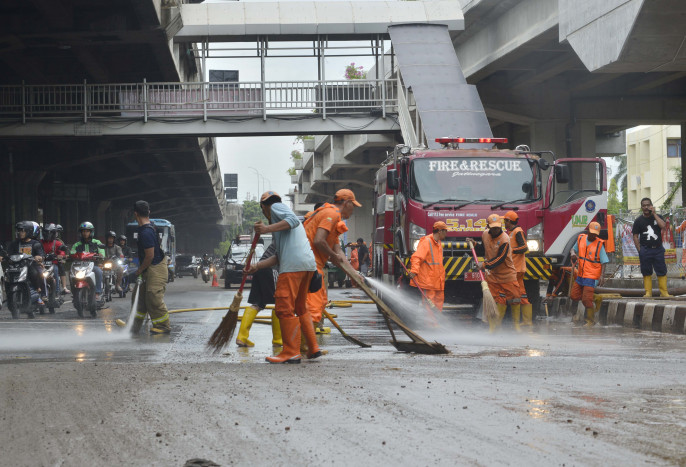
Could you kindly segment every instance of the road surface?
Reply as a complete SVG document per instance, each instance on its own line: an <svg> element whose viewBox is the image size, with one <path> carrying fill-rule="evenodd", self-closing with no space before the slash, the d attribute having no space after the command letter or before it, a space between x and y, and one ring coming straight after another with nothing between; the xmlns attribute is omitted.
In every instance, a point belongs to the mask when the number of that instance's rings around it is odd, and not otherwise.
<svg viewBox="0 0 686 467"><path fill-rule="evenodd" d="M451 355L431 356L399 353L388 343L390 336L372 304L333 309L346 332L374 346L366 350L346 342L335 330L319 339L328 356L298 365L268 365L263 358L272 353L270 327L256 323L250 336L257 346L240 350L232 343L226 355L207 354L204 343L223 317L223 310L172 314L172 335L132 339L113 324L114 318L128 319L129 299L115 299L110 309L100 311L98 319L79 319L67 303L56 314L12 321L5 306L0 313L0 430L3 434L2 465L51 466L131 465L182 466L190 459L201 458L220 464L295 465L686 465L686 339L684 335L661 334L617 327L575 328L565 319L540 321L534 334L517 335L506 331L490 337L483 326L449 315L453 327L421 335L447 345ZM229 305L235 293L185 277L169 285L166 299L170 309ZM332 289L333 299L365 298L355 289Z"/></svg>

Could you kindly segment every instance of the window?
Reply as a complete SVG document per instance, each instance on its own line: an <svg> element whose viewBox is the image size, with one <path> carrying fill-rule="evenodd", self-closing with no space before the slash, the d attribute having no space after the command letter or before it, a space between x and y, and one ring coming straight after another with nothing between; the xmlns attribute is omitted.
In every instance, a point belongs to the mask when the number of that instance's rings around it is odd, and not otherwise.
<svg viewBox="0 0 686 467"><path fill-rule="evenodd" d="M667 139L667 157L681 157L681 139Z"/></svg>

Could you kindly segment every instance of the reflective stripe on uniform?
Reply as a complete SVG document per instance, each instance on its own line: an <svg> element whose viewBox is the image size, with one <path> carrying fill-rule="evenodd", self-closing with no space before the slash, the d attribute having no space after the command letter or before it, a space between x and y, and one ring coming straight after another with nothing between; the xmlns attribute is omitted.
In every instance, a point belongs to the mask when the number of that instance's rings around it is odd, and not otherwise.
<svg viewBox="0 0 686 467"><path fill-rule="evenodd" d="M169 319L169 315L170 314L166 313L165 314L158 318L152 320L152 323L157 324L161 322L163 322Z"/></svg>

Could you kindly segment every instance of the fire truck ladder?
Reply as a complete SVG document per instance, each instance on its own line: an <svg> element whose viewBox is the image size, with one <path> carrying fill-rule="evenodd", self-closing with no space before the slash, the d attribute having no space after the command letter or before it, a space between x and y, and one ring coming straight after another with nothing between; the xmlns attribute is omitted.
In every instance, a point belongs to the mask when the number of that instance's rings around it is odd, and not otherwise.
<svg viewBox="0 0 686 467"><path fill-rule="evenodd" d="M435 138L451 136L476 137L491 137L492 133L482 104L475 86L467 84L451 40L447 26L432 24L406 24L404 25L393 25L388 28L399 70L398 77L399 118L402 134L406 144L414 147L424 145L430 148L439 148L439 144L435 142ZM491 146L480 144L463 144L465 148Z"/></svg>

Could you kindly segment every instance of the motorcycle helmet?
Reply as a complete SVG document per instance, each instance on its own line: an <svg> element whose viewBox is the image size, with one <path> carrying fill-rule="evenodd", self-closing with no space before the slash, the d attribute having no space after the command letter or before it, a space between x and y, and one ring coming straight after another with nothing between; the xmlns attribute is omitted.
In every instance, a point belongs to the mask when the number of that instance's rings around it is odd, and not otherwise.
<svg viewBox="0 0 686 467"><path fill-rule="evenodd" d="M85 221L79 225L79 230L78 228L81 237L83 237L82 231L87 230L91 232L91 234L89 238L92 239L94 234L94 226L91 222Z"/></svg>
<svg viewBox="0 0 686 467"><path fill-rule="evenodd" d="M43 227L43 236L44 240L48 241L55 240L57 232L56 225L53 223L49 223Z"/></svg>
<svg viewBox="0 0 686 467"><path fill-rule="evenodd" d="M31 222L33 229L31 234L31 238L35 239L33 240L38 240L40 237L41 232L41 228L39 224L35 221L31 221Z"/></svg>
<svg viewBox="0 0 686 467"><path fill-rule="evenodd" d="M112 238L116 240L117 238L117 236L115 232L113 231L108 231L105 238L106 238L106 240L111 237Z"/></svg>
<svg viewBox="0 0 686 467"><path fill-rule="evenodd" d="M33 223L30 221L20 221L15 225L16 237L18 239L20 238L19 234L21 230L21 232L25 232L26 234L26 238L31 238L33 235Z"/></svg>
<svg viewBox="0 0 686 467"><path fill-rule="evenodd" d="M63 231L63 227L59 224L56 224L56 238L60 238Z"/></svg>
<svg viewBox="0 0 686 467"><path fill-rule="evenodd" d="M122 234L117 237L117 239L120 243L123 240L125 243L126 245L127 241L127 237L124 235Z"/></svg>

